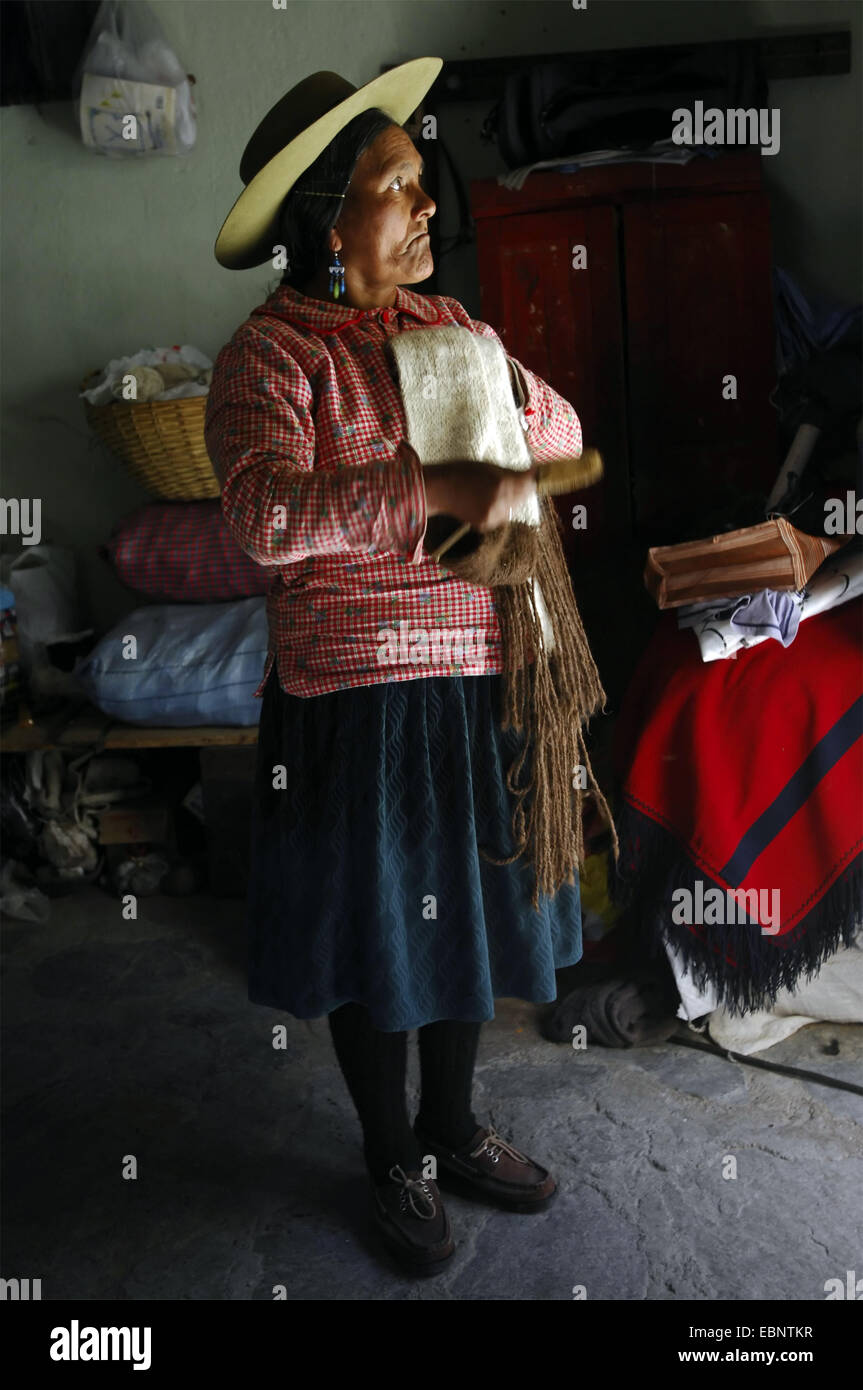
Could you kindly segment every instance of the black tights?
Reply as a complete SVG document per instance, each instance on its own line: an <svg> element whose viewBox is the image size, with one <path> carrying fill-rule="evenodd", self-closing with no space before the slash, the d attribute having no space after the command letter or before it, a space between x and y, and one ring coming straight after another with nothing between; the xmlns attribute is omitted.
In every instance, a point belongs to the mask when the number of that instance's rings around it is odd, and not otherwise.
<svg viewBox="0 0 863 1390"><path fill-rule="evenodd" d="M422 1168L423 1150L409 1122L406 1104L407 1032L384 1032L372 1026L366 1006L348 1002L328 1016L335 1051L363 1128L365 1161L374 1180L383 1182L393 1164L399 1164L405 1172ZM472 1081L481 1024L445 1020L426 1025L418 1030L421 1082L421 1097L418 1124L432 1138L454 1149L466 1145L479 1127L471 1109Z"/></svg>

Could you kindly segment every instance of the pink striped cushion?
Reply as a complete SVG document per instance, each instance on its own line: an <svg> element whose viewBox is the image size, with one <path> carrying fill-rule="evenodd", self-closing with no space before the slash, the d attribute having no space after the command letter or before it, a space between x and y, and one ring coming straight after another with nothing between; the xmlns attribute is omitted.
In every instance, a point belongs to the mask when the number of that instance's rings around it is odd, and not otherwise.
<svg viewBox="0 0 863 1390"><path fill-rule="evenodd" d="M168 502L145 505L119 522L100 553L113 564L119 578L129 587L155 602L210 603L266 595L273 572L260 566L240 549L224 521L218 499L198 502Z"/></svg>

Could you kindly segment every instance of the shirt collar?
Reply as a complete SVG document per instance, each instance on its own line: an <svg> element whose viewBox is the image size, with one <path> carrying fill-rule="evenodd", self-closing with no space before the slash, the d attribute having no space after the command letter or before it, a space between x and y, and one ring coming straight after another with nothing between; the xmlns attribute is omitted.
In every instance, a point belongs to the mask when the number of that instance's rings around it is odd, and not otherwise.
<svg viewBox="0 0 863 1390"><path fill-rule="evenodd" d="M413 293L400 287L396 287L396 298L393 306L361 310L329 301L307 297L284 283L276 289L266 302L266 312L274 314L294 326L304 327L319 335L338 332L349 325L383 316L387 319L403 315L427 324L438 324L443 316L430 297Z"/></svg>

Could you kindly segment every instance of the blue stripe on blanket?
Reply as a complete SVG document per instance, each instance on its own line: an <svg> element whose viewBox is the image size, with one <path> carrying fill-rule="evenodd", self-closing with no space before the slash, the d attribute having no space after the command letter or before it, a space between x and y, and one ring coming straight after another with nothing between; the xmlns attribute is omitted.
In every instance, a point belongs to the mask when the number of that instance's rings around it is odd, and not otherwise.
<svg viewBox="0 0 863 1390"><path fill-rule="evenodd" d="M758 857L804 804L817 784L853 745L863 732L863 697L860 697L819 741L779 794L743 836L732 856L720 872L722 877L732 888L740 885Z"/></svg>

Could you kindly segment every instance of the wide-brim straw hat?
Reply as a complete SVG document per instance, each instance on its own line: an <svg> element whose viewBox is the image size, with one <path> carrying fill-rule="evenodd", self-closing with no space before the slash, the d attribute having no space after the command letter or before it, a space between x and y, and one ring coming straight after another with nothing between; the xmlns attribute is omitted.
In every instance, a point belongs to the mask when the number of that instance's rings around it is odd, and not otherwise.
<svg viewBox="0 0 863 1390"><path fill-rule="evenodd" d="M269 111L250 138L240 163L240 176L245 186L224 222L215 245L215 257L223 267L238 270L252 268L272 258L276 215L291 187L333 139L354 117L372 108L379 108L400 126L412 115L440 73L444 61L433 56L408 61L358 88L334 72L318 71L292 87Z"/></svg>

